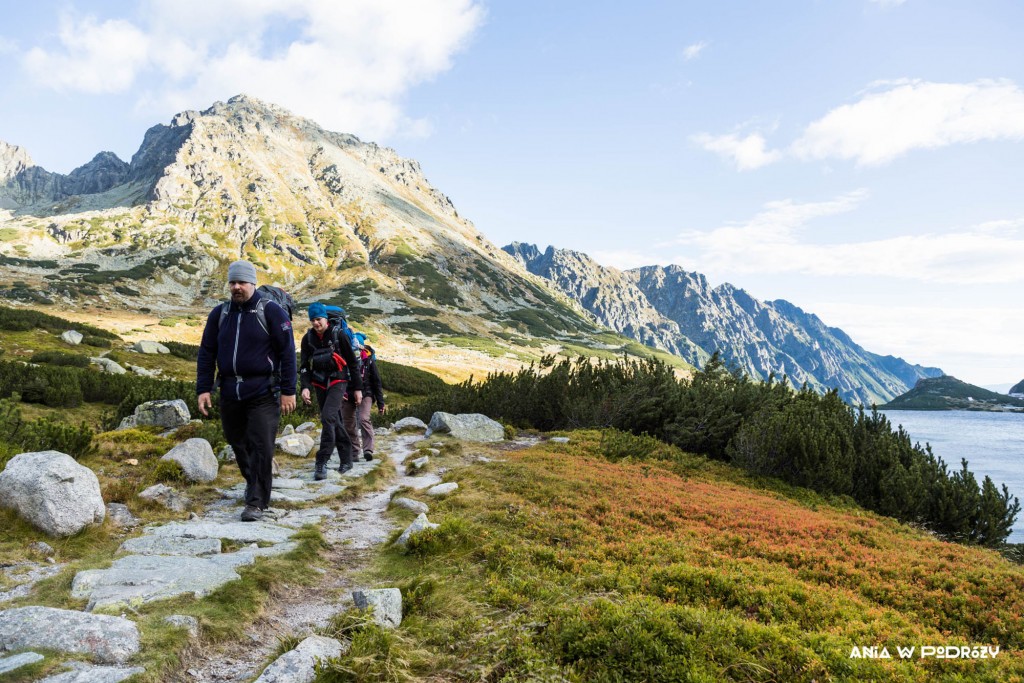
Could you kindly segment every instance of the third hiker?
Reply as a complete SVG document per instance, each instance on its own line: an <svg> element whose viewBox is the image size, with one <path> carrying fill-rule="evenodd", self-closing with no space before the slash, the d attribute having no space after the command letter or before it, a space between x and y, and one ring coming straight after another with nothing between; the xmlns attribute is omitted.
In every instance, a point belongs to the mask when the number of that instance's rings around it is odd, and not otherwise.
<svg viewBox="0 0 1024 683"><path fill-rule="evenodd" d="M320 445L316 455L314 479L321 480L326 477L325 467L336 446L338 448L340 461L339 472L344 473L352 468L352 445L344 427L340 410L347 391L351 393L355 402L362 401L362 386L358 363L347 337L337 323L328 321L326 305L315 301L307 309L312 328L306 332L301 341L300 372L301 396L306 405L311 403L311 388L315 390L321 415L322 427Z"/></svg>

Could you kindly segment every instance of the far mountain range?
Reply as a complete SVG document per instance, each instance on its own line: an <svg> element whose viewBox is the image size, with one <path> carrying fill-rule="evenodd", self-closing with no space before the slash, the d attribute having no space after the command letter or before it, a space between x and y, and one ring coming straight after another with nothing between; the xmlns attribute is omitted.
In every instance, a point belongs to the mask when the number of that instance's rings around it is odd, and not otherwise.
<svg viewBox="0 0 1024 683"><path fill-rule="evenodd" d="M0 141L0 296L10 301L97 313L143 310L165 322L180 316L199 316L222 297L227 263L238 258L252 259L271 281L286 287L301 301L320 299L341 303L383 342L377 348L418 348L426 366L444 364L445 350L478 354L482 368L510 367L552 353L612 357L621 353L658 356L680 367L702 366L714 351L753 378L782 377L822 392L834 388L851 404L884 403L942 371L864 350L840 330L784 300L762 302L728 283L711 287L703 275L673 266L620 270L599 265L584 253L513 243L500 250L458 212L448 197L428 183L418 163L350 135L328 131L277 106L241 95L202 111L186 111L149 130L129 163L106 151L66 176L44 170L19 146Z"/></svg>

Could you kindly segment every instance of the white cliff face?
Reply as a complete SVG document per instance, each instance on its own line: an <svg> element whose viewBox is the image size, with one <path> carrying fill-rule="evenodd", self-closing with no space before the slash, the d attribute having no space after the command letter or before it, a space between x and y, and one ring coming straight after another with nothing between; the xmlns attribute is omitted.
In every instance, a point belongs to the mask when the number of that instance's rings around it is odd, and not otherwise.
<svg viewBox="0 0 1024 683"><path fill-rule="evenodd" d="M4 184L14 177L18 174L35 165L27 151L19 146L0 141L0 184Z"/></svg>
<svg viewBox="0 0 1024 683"><path fill-rule="evenodd" d="M550 248L542 253L533 245L514 244L504 247L532 272L550 279L558 288L581 303L599 322L640 341L692 359L698 367L717 350L729 365L756 379L786 376L795 387L806 384L819 392L834 388L850 403L883 403L908 390L919 378L941 374L939 369L914 366L898 358L880 357L861 348L839 329L826 327L818 318L785 301L762 302L728 283L712 288L703 275L672 266L660 267L653 266L621 271L601 266L584 254Z"/></svg>

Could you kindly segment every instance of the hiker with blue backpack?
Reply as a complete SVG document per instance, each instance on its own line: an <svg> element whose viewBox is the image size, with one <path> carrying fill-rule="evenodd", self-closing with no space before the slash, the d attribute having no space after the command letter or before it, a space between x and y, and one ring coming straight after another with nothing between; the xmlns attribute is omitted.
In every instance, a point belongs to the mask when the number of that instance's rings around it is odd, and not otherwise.
<svg viewBox="0 0 1024 683"><path fill-rule="evenodd" d="M361 373L349 339L338 321L328 319L328 307L320 302L314 302L307 307L311 327L302 338L300 346L300 378L302 399L307 405L311 403L311 390L315 390L320 411L322 427L320 445L316 455L314 474L316 480L326 479L326 465L337 446L340 460L339 472L344 473L353 467L352 444L345 429L341 415L341 406L349 392L355 401L362 401Z"/></svg>
<svg viewBox="0 0 1024 683"><path fill-rule="evenodd" d="M223 434L232 448L240 471L246 482L244 508L240 519L249 522L259 520L269 506L272 486L272 462L280 416L294 411L296 379L295 350L290 311L256 287L257 275L254 265L246 261L235 261L228 267L228 284L231 300L214 308L208 316L197 356L197 404L204 417L212 406L211 395L215 385L219 387L219 403Z"/></svg>
<svg viewBox="0 0 1024 683"><path fill-rule="evenodd" d="M383 414L386 410L382 384L373 347L366 342L366 335L361 332L354 332L354 337L361 363L360 364L363 391L361 400L352 402L343 402L342 411L346 430L354 446L360 443L360 437L363 457L367 461L371 461L375 450L374 433L371 417L373 405L377 404L379 413Z"/></svg>

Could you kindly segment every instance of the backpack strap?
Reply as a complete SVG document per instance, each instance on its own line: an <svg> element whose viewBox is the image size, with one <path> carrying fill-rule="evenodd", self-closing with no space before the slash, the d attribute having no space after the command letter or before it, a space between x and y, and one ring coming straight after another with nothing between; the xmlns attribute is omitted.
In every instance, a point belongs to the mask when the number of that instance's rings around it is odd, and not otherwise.
<svg viewBox="0 0 1024 683"><path fill-rule="evenodd" d="M265 309L268 300L262 297L257 302L256 307L254 312L263 330L270 336L270 333L267 321ZM218 324L218 329L225 323L230 311L230 302L223 302L220 307L221 311Z"/></svg>

